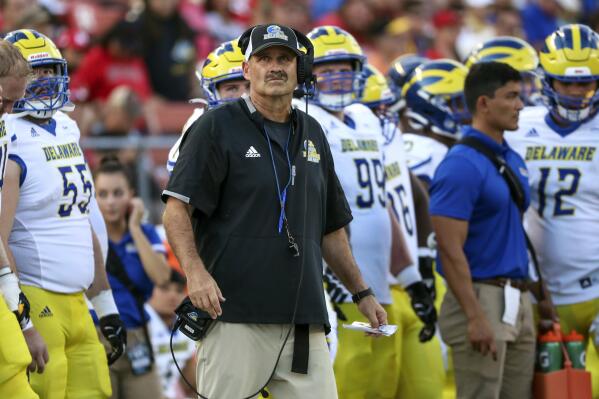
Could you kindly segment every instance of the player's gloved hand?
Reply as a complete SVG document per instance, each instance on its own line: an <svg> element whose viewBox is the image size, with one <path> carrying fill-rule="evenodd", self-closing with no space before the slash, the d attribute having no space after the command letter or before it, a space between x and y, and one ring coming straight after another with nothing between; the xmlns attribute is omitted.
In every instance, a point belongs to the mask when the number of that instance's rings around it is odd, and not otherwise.
<svg viewBox="0 0 599 399"><path fill-rule="evenodd" d="M119 314L110 314L99 319L100 325L100 329L103 335L110 344L112 349L111 353L107 354L108 365L111 365L122 356L126 349L127 340L126 329L123 322L120 318Z"/></svg>
<svg viewBox="0 0 599 399"><path fill-rule="evenodd" d="M17 277L12 272L9 267L4 267L0 269L0 291L1 291L8 308L15 314L22 330L29 329L32 325L30 318L30 306L29 302L19 286Z"/></svg>
<svg viewBox="0 0 599 399"><path fill-rule="evenodd" d="M126 329L119 315L111 290L104 290L90 300L93 305L100 323L100 329L103 335L111 346L112 351L107 356L108 365L113 364L125 352L127 342Z"/></svg>
<svg viewBox="0 0 599 399"><path fill-rule="evenodd" d="M435 251L429 248L425 247L418 248L418 261L419 271L422 277L424 283L429 291L431 295L432 300L435 301L436 297L436 289L435 285L434 272L433 272L435 256Z"/></svg>
<svg viewBox="0 0 599 399"><path fill-rule="evenodd" d="M433 300L429 291L425 284L421 281L417 281L405 288L411 299L411 304L415 313L424 324L425 325L419 335L420 342L425 342L429 340L434 336L435 330L435 324L437 320L437 315Z"/></svg>

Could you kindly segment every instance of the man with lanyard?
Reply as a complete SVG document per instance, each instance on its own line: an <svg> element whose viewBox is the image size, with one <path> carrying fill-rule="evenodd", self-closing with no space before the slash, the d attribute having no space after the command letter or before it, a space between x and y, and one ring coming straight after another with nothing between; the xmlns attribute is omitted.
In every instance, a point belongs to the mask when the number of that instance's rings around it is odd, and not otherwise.
<svg viewBox="0 0 599 399"><path fill-rule="evenodd" d="M530 299L527 293L528 263L526 244L519 207L512 197L507 182L492 162L482 153L468 145L458 143L448 153L437 169L430 188L430 208L438 245L439 269L444 276L449 288L443 300L439 320L442 338L452 349L458 398L530 398L535 354L535 332ZM463 128L464 139L471 139L503 158L524 190L524 209L528 206L530 194L524 160L503 141L504 131L518 129L518 115L524 105L521 99L521 74L507 64L490 62L473 65L466 79L464 90L468 107L473 116L472 126Z"/></svg>
<svg viewBox="0 0 599 399"><path fill-rule="evenodd" d="M344 228L351 220L350 210L336 175L327 141L317 121L291 106L292 94L298 83L310 87L312 46L304 35L284 26L272 24L252 27L238 40L245 59L243 66L244 77L250 82L250 95L208 111L191 126L163 197L166 207L163 219L168 238L187 276L190 300L202 311L204 320L216 320L209 328L198 349L198 393L211 398L238 398L254 396L267 385L274 397L338 397L323 327L328 325L322 285L322 261L323 257L351 291L355 302L374 328L386 323L386 314L362 278L351 253ZM308 50L306 55L300 49L300 43Z"/></svg>
<svg viewBox="0 0 599 399"><path fill-rule="evenodd" d="M599 105L599 39L596 33L583 24L565 25L548 36L540 53L540 62L544 72L542 95L546 98L549 110L545 107L527 107L521 114L519 130L506 135L506 140L526 161L530 176L532 203L525 217L527 231L538 256L540 268L558 315L563 334L575 331L585 338L587 369L593 373L593 398L599 398L599 362L596 349L599 345L599 280L599 244L595 236L599 226L599 198L597 194L597 176L599 157L596 152L599 145L599 118L597 112ZM597 326L593 335L591 328L594 319Z"/></svg>

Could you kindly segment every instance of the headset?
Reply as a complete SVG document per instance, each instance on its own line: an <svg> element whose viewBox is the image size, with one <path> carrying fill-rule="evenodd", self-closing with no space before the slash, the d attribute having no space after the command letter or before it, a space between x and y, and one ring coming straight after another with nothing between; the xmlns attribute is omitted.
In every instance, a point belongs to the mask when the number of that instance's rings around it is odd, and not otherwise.
<svg viewBox="0 0 599 399"><path fill-rule="evenodd" d="M305 35L299 31L289 27L294 33L298 43L302 45L306 49L306 53L297 56L297 78L298 86L304 86L293 94L297 95L299 91L308 96L312 96L314 92L314 86L316 78L312 71L313 69L314 51L314 47L310 39ZM252 31L260 25L256 25L246 30L238 39L238 45L244 55L250 42Z"/></svg>

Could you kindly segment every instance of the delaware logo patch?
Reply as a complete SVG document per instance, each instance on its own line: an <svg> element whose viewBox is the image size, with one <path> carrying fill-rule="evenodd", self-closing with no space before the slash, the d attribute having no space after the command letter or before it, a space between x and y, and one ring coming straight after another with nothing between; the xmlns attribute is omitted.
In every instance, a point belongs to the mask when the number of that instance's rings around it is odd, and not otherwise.
<svg viewBox="0 0 599 399"><path fill-rule="evenodd" d="M305 159L306 155L309 162L319 163L320 161L320 155L317 151L316 148L311 140L307 140L305 141L304 142L304 150L302 151L302 155Z"/></svg>

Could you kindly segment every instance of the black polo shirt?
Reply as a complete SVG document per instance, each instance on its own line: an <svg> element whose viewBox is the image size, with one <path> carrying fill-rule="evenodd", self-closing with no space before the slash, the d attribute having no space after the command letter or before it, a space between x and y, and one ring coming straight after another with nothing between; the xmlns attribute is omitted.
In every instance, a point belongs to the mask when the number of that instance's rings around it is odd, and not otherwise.
<svg viewBox="0 0 599 399"><path fill-rule="evenodd" d="M193 124L182 144L178 160L162 197L164 201L171 196L193 205L192 222L199 255L218 284L226 300L222 305L223 313L219 319L229 322L260 323L287 323L291 322L302 262L304 262L304 273L295 323L328 324L323 292L321 247L323 236L347 225L352 219L350 208L334 170L333 160L327 140L318 122L300 110L292 109L291 123L293 127L289 142L289 158L295 170L293 184L289 186L285 208L290 230L300 247L300 257L293 257L289 250L286 231L278 232L280 209L269 146L264 130L264 119L246 97L208 111ZM272 137L271 148L281 190L289 178L290 172L284 148Z"/></svg>

